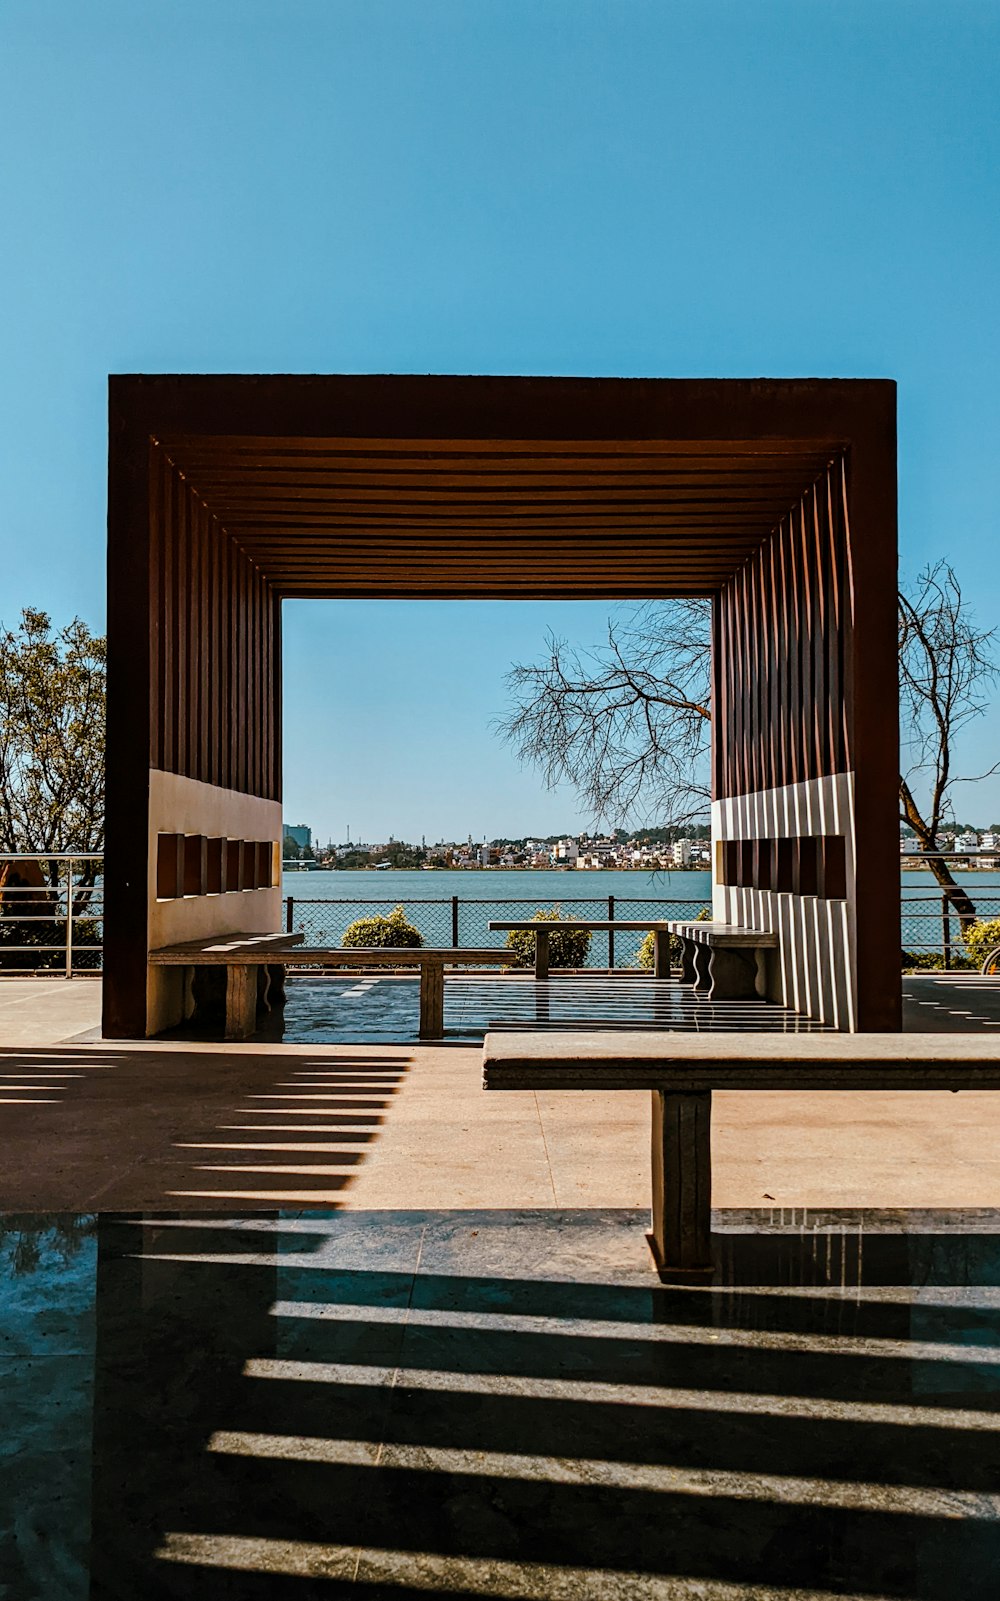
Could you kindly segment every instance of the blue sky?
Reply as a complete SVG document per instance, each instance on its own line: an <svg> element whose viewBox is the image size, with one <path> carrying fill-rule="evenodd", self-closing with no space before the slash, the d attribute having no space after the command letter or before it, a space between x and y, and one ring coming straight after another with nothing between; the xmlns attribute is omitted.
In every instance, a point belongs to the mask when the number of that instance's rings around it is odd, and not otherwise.
<svg viewBox="0 0 1000 1601"><path fill-rule="evenodd" d="M200 0L196 1L0 0L0 524L3 554L0 619L28 603L104 621L105 379L109 371L411 371L695 376L890 375L899 381L901 549L904 572L947 553L989 622L1000 617L999 117L1000 4L979 0L729 0ZM489 731L508 661L536 653L547 625L598 638L604 609L531 606L321 608L288 606L286 812L330 833L516 833L574 823L572 796L546 796L533 776L518 774ZM993 714L966 745L970 763L1000 753L1000 716ZM1000 782L991 782L964 809L987 821L1000 816Z"/></svg>

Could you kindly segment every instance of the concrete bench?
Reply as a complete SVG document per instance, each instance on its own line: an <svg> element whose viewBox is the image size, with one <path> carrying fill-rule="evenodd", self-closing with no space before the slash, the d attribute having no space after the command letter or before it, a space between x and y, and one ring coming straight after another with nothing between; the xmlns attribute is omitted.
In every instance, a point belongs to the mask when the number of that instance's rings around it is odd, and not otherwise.
<svg viewBox="0 0 1000 1601"><path fill-rule="evenodd" d="M635 931L654 932L654 977L668 977L670 972L669 951L669 934L675 925L671 921L650 919L618 920L561 919L557 922L533 919L514 921L490 921L487 926L491 931L514 932L527 932L535 935L535 980L547 981L549 977L549 947L551 935L569 931Z"/></svg>
<svg viewBox="0 0 1000 1601"><path fill-rule="evenodd" d="M662 1273L703 1273L711 1269L711 1103L713 1090L1000 1090L1000 1041L975 1035L720 1032L716 1034L564 1032L558 1035L489 1033L485 1039L483 1083L486 1090L652 1091L652 1199L650 1245Z"/></svg>
<svg viewBox="0 0 1000 1601"><path fill-rule="evenodd" d="M420 979L420 1039L435 1039L443 1036L445 966L485 965L500 966L504 961L504 951L494 948L366 947L322 947L302 945L304 934L276 935L237 935L209 940L188 942L150 951L151 964L191 967L224 966L226 970L225 1039L234 1040L248 1039L255 1031L259 998L266 1010L271 996L281 992L287 967L358 968L392 967L418 968ZM265 969L265 984L258 986L257 968Z"/></svg>
<svg viewBox="0 0 1000 1601"><path fill-rule="evenodd" d="M670 921L666 927L681 942L681 983L691 983L697 992L704 992L710 1001L763 999L766 994L765 952L778 948L779 940L777 934L713 921Z"/></svg>

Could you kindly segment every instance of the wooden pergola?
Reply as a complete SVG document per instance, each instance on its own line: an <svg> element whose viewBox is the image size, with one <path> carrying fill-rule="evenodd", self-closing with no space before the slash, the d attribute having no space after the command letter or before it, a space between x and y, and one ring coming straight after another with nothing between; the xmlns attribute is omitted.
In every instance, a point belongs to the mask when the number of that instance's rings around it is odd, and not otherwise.
<svg viewBox="0 0 1000 1601"><path fill-rule="evenodd" d="M276 927L280 901L281 601L287 597L513 599L713 597L713 761L716 913L731 922L774 929L782 939L774 995L841 1028L898 1029L900 1013L897 823L895 385L885 380L721 381L398 376L113 376L110 380L108 797L104 1036L139 1037L179 1020L185 1003L175 976L149 966L148 950L173 940Z"/></svg>

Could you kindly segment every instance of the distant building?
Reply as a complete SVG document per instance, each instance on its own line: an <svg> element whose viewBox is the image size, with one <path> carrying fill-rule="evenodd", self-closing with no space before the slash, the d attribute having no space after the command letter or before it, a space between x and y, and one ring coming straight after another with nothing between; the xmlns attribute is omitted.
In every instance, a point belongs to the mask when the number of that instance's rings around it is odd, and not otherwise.
<svg viewBox="0 0 1000 1601"><path fill-rule="evenodd" d="M283 830L285 839L290 839L303 850L312 848L312 834L311 827L304 825L293 825L285 824Z"/></svg>

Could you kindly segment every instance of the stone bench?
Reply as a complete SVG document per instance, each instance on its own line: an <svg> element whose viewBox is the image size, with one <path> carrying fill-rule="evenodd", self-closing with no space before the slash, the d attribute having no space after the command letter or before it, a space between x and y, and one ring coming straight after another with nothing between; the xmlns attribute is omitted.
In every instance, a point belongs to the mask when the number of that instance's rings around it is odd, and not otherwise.
<svg viewBox="0 0 1000 1601"><path fill-rule="evenodd" d="M778 934L712 921L671 921L665 926L681 943L681 982L692 984L696 992L705 993L709 1001L762 999L766 996L765 952L779 948Z"/></svg>
<svg viewBox="0 0 1000 1601"><path fill-rule="evenodd" d="M282 992L285 971L289 966L335 968L417 967L420 978L420 1039L435 1039L443 1036L444 996L444 970L446 966L484 965L501 966L504 962L504 951L494 948L370 947L322 947L302 945L304 934L267 936L236 935L160 948L149 953L150 964L191 967L220 966L226 967L225 1038L231 1040L247 1039L255 1032L258 1001L268 1010L270 997ZM264 984L258 985L257 968L265 969Z"/></svg>
<svg viewBox="0 0 1000 1601"><path fill-rule="evenodd" d="M599 1031L552 1034L489 1033L483 1046L483 1083L486 1090L652 1091L652 1201L650 1245L662 1273L703 1273L711 1269L711 1103L713 1090L1000 1090L1000 1041L975 1035L720 1032L715 1034L605 1033Z"/></svg>

